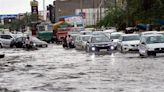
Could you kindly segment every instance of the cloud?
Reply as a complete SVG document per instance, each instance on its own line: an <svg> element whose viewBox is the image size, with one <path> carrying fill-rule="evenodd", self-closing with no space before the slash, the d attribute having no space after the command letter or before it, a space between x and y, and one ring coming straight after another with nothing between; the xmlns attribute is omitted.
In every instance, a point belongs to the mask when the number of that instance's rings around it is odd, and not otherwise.
<svg viewBox="0 0 164 92"><path fill-rule="evenodd" d="M30 12L31 11L30 2L32 0L0 0L0 14L14 14L21 13ZM43 0L38 0L39 4L39 10L43 10ZM46 5L51 4L52 4L54 0L44 0L46 1Z"/></svg>

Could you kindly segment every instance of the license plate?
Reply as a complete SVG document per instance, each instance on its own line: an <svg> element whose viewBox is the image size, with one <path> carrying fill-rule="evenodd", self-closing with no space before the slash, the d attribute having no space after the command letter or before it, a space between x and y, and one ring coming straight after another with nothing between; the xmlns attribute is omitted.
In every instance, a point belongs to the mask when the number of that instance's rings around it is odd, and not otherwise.
<svg viewBox="0 0 164 92"><path fill-rule="evenodd" d="M100 51L107 51L107 49L100 49Z"/></svg>

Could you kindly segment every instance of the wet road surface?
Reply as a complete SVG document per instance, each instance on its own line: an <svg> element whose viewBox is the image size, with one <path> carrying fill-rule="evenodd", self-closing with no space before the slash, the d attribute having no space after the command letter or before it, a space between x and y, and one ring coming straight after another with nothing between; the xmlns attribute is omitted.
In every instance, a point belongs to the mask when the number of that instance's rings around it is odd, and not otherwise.
<svg viewBox="0 0 164 92"><path fill-rule="evenodd" d="M0 50L6 54L5 58L0 59L0 92L5 92L4 90L10 90L13 92L164 92L164 56L160 55L156 57L140 58L138 54L132 53L134 54L128 54L114 53L110 55L104 53L96 55L92 53L87 53L84 51L78 51L74 49L64 49L59 45L54 45L50 44L48 48L44 48L34 51L25 51L21 49L2 49ZM10 91L6 91L6 92L10 92Z"/></svg>

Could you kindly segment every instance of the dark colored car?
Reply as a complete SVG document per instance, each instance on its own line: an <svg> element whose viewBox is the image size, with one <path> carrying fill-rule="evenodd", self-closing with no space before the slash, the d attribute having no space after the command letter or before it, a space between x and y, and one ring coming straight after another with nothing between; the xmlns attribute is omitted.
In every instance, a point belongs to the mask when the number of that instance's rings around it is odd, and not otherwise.
<svg viewBox="0 0 164 92"><path fill-rule="evenodd" d="M91 36L91 37L87 43L86 47L86 51L89 52L96 52L94 51L99 52L100 50L104 50L111 51L115 48L114 47L111 42L109 38L106 36L101 35L97 35L95 36Z"/></svg>
<svg viewBox="0 0 164 92"><path fill-rule="evenodd" d="M26 37L19 37L14 40L12 40L10 47L22 48L26 47L25 46ZM37 47L47 47L48 46L47 42L43 41L42 41L39 39L35 37L32 36L30 37L32 44L33 45Z"/></svg>

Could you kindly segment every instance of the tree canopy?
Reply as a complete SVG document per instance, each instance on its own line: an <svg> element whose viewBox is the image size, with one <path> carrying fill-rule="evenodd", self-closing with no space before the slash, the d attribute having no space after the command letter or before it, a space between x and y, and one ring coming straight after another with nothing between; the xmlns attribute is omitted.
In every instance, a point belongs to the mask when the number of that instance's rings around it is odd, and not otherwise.
<svg viewBox="0 0 164 92"><path fill-rule="evenodd" d="M164 20L164 0L123 0L122 3L124 7L119 7L121 6L117 3L112 3L113 0L107 0L108 4L108 8L105 14L105 16L98 24L99 27L104 26L115 26L119 28L123 26L133 26L139 23L147 23L149 24L154 23L158 20Z"/></svg>

